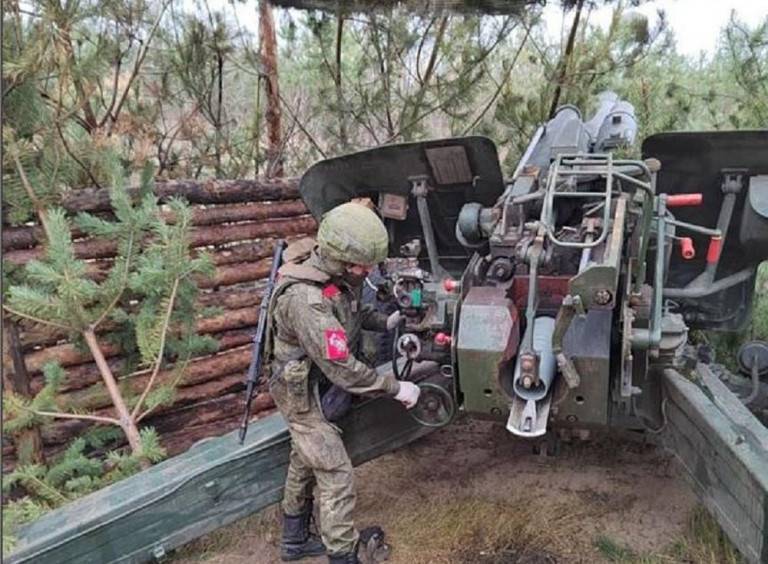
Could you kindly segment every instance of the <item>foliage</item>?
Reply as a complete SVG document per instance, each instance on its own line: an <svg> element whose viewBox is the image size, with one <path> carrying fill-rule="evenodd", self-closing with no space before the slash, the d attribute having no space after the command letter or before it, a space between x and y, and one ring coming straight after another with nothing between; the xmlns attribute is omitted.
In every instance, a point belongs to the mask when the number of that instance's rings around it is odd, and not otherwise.
<svg viewBox="0 0 768 564"><path fill-rule="evenodd" d="M158 434L151 428L143 428L140 433L142 456L118 451L111 451L99 456L99 450L104 446L103 433L93 432L75 439L61 455L49 465L33 464L19 466L3 477L2 486L5 495L13 491L18 496L3 506L3 553L8 555L15 543L14 535L20 526L36 519L52 509L127 477L141 470L142 459L158 462L166 456L165 450L160 446Z"/></svg>
<svg viewBox="0 0 768 564"><path fill-rule="evenodd" d="M587 108L598 92L609 87L635 104L641 137L667 129L763 127L768 117L767 66L768 20L747 24L734 16L724 26L716 51L709 58L680 56L663 16L655 27L631 9L640 1L613 0L611 23L604 29L590 21L594 3L586 1L570 54L565 56L566 42L547 34L539 6L529 6L523 15L508 17L409 11L394 4L370 13L276 11L280 41L279 73L284 124L283 159L288 170L299 172L320 157L383 143L471 133L490 135L502 149L506 166L513 167L537 124L547 118L557 90L558 102ZM56 203L63 186L106 185L110 172L98 155L107 146L118 152L125 163L154 159L163 177L208 176L239 177L258 174L263 163L263 111L266 98L254 30L241 25L232 6L216 10L204 0L191 4L148 3L143 0L60 2L53 0L32 0L28 17L13 1L3 15L7 33L3 34L5 138L20 142L21 159L44 203ZM7 157L2 164L11 219L14 223L30 217L31 206ZM564 30L570 30L577 2L562 2Z"/></svg>
<svg viewBox="0 0 768 564"><path fill-rule="evenodd" d="M144 167L141 183L134 200L126 185L123 168L114 154L106 154L105 165L110 173L109 194L114 221L84 212L75 217L76 226L86 234L115 242L118 253L103 281L94 281L89 275L87 263L75 257L69 218L61 208L38 209L46 234L45 257L25 265L22 283L10 287L6 307L10 313L44 325L52 325L67 332L71 340L95 334L95 329L108 319L117 333L129 337L120 343L123 353L141 366L153 368L153 375L139 398L129 398L132 410L127 427L121 405L127 401L109 385L114 377L108 369L99 368L119 417L110 421L123 427L132 446L137 447L140 441L134 426L153 409L173 402L175 389L188 359L202 352L210 352L215 345L211 339L196 335L195 300L198 291L193 275L212 274L213 265L205 253L191 259L188 236L192 219L191 211L182 200L172 199L162 209L152 191L153 169ZM9 393L5 394L6 430L11 433L39 424L44 416L97 419L94 415L56 404L55 398L64 373L57 366L46 369L46 387L30 401ZM172 380L152 388L156 374L165 360L176 360L176 374ZM92 355L99 354L94 344L89 345Z"/></svg>

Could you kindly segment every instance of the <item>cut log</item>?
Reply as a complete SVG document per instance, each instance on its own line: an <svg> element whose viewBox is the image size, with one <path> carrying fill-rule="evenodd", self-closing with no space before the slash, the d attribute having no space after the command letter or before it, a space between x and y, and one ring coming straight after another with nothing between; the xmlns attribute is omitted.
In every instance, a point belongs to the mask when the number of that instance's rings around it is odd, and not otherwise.
<svg viewBox="0 0 768 564"><path fill-rule="evenodd" d="M72 391L82 389L102 381L95 363L91 363L83 364L65 369L65 376L60 389L62 394ZM218 354L238 347L251 344L256 329L255 325L222 332L211 336L218 340L219 345ZM125 369L125 362L123 358L115 357L108 361L111 370L119 377ZM33 394L39 393L44 384L42 374L31 377L30 387Z"/></svg>
<svg viewBox="0 0 768 564"><path fill-rule="evenodd" d="M204 208L193 208L192 213L192 226L199 226L237 222L273 219L305 215L309 212L302 200L289 200L284 201L234 204L227 204ZM2 250L4 251L30 248L45 243L45 232L40 226L19 226L17 227L3 227ZM76 228L72 228L72 240L81 239L87 235ZM174 223L173 212L163 212L163 217L169 223Z"/></svg>
<svg viewBox="0 0 768 564"><path fill-rule="evenodd" d="M194 204L213 204L295 199L299 197L297 177L266 180L213 180L207 181L185 180L176 180L157 182L153 191L160 201L166 201L171 197L181 197ZM86 211L107 211L111 209L108 189L87 188L72 192L63 198L61 205L70 212ZM130 195L135 198L139 193L138 187L129 188Z"/></svg>
<svg viewBox="0 0 768 564"><path fill-rule="evenodd" d="M198 332L206 334L213 333L218 333L226 330L237 329L254 325L258 322L258 307L247 307L234 310L227 310L225 314L205 319L199 320L197 324Z"/></svg>
<svg viewBox="0 0 768 564"><path fill-rule="evenodd" d="M202 293L198 296L198 302L201 306L206 307L216 306L228 309L233 309L252 306L255 307L259 305L263 291L263 287L256 287L252 283L245 287L236 287L217 291Z"/></svg>
<svg viewBox="0 0 768 564"><path fill-rule="evenodd" d="M64 367L82 364L93 361L90 352L79 350L72 344L67 343L43 349L30 353L25 356L26 365L30 373L38 372L42 371L42 367L48 362L55 361ZM100 346L104 356L108 358L116 356L120 353L120 347L101 339Z"/></svg>
<svg viewBox="0 0 768 564"><path fill-rule="evenodd" d="M195 247L203 247L278 236L285 237L313 232L316 228L316 223L310 214L284 219L209 226L203 226L193 229L190 234L190 246ZM117 251L117 243L103 239L88 239L73 242L75 257L82 259L100 259L114 257ZM12 264L19 265L25 264L31 260L40 259L43 255L44 251L43 247L38 246L31 249L25 249L15 250L4 253L4 259Z"/></svg>
<svg viewBox="0 0 768 564"><path fill-rule="evenodd" d="M246 282L254 282L263 279L269 275L271 264L271 259L265 259L254 263L248 262L221 266L217 267L213 278L196 276L195 280L199 288L217 288L221 286L228 286Z"/></svg>
<svg viewBox="0 0 768 564"><path fill-rule="evenodd" d="M178 385L177 394L177 402L183 397L190 401L187 393L182 394L181 389L189 387L194 387L212 380L217 381L235 373L232 382L236 380L242 384L251 358L251 350L250 346L241 347L218 354L191 361ZM109 396L103 386L98 383L92 386L60 395L63 403L73 409L93 410L107 407L112 404ZM131 377L120 379L120 387L132 394L141 394L149 380L150 376L149 371L144 371ZM177 375L172 368L158 372L155 387L171 382ZM209 395L200 395L199 399L214 397Z"/></svg>

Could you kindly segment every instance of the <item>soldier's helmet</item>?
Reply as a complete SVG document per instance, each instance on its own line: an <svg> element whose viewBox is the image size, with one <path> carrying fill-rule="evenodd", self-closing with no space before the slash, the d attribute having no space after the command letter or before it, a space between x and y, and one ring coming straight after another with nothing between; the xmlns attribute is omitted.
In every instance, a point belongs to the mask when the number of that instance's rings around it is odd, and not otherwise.
<svg viewBox="0 0 768 564"><path fill-rule="evenodd" d="M366 265L372 265L381 262L388 256L388 233L381 219L370 209L363 205L350 202L337 206L325 214L320 223L317 236L317 241L321 256L348 263Z"/></svg>

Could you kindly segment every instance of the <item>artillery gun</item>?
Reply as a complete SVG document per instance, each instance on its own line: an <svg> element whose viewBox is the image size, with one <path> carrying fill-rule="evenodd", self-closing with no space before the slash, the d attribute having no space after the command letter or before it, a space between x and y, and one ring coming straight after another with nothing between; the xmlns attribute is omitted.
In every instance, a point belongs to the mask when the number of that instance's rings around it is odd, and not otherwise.
<svg viewBox="0 0 768 564"><path fill-rule="evenodd" d="M300 181L301 194L315 217L356 196L376 201L390 233L393 256L383 268L388 280L378 295L401 309L407 321L393 348L393 370L402 378L419 361L437 362L439 370L422 372L424 397L412 415L423 425L445 426L457 412L504 421L510 434L555 445L557 436L584 437L598 429L617 428L659 435L692 475L694 485L729 535L751 561L766 561L764 513L752 506L756 498L763 501L768 483L768 432L744 406L765 407L765 393L759 377L768 367L765 344L749 343L739 353L751 381L707 365L707 353L688 342L692 329L737 330L749 321L758 265L768 257L768 131L658 134L642 142L642 160L617 156L632 145L637 130L633 106L606 91L589 121L574 106L564 106L536 131L510 180L503 181L495 146L486 138L469 137L383 147L317 163Z"/></svg>
<svg viewBox="0 0 768 564"><path fill-rule="evenodd" d="M298 189L314 218L353 198L370 198L376 205L390 233L390 258L382 266L383 282L375 288L378 302L401 310L406 320L381 358L381 368L418 383L423 395L411 413L389 398L360 399L340 423L354 463L369 460L450 423L458 413L499 420L511 434L539 444L556 436L583 437L599 429L628 429L661 438L690 474L695 490L749 562L768 562L768 431L748 408L766 405L761 378L768 370L766 345L752 342L741 351L740 360L751 381L707 365L706 353L688 342L691 329L736 330L749 320L758 264L768 258L768 131L664 133L643 140L641 160L618 156L633 143L637 128L632 106L605 92L592 119L584 120L578 108L566 105L536 131L510 179L504 180L495 144L485 137L464 137L385 146L319 162L303 175ZM200 443L186 453L52 513L26 529L10 562L138 562L161 557L170 549L279 500L288 460L289 436L279 413L254 422L243 446L234 433Z"/></svg>

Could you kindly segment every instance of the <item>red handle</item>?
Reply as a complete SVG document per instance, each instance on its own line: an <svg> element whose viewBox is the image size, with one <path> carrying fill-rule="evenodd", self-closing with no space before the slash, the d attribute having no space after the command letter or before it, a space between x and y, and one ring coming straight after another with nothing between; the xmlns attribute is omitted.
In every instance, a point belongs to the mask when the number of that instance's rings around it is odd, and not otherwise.
<svg viewBox="0 0 768 564"><path fill-rule="evenodd" d="M686 260L692 260L695 256L695 248L692 239L688 237L680 237L681 253L682 257Z"/></svg>
<svg viewBox="0 0 768 564"><path fill-rule="evenodd" d="M435 335L434 340L435 345L440 346L446 346L451 344L452 340L452 336L442 332L440 332Z"/></svg>
<svg viewBox="0 0 768 564"><path fill-rule="evenodd" d="M460 284L460 282L449 278L446 278L443 282L443 286L446 291L448 292L452 292L459 288Z"/></svg>
<svg viewBox="0 0 768 564"><path fill-rule="evenodd" d="M710 240L706 259L708 263L716 263L719 259L722 247L722 237L717 236L713 236Z"/></svg>
<svg viewBox="0 0 768 564"><path fill-rule="evenodd" d="M673 208L674 207L697 206L701 205L703 201L703 197L702 193L690 193L686 194L679 194L669 195L667 198L667 207Z"/></svg>

